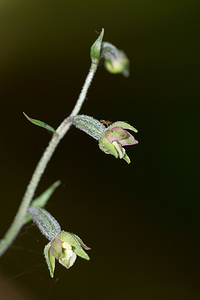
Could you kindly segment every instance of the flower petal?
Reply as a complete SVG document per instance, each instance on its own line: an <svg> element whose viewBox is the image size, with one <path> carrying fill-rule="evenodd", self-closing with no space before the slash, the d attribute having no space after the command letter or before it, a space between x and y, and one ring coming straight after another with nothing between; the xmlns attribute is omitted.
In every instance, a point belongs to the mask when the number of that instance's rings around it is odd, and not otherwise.
<svg viewBox="0 0 200 300"><path fill-rule="evenodd" d="M62 255L62 241L56 237L51 243L51 247L50 251L53 256L57 259L59 259Z"/></svg>
<svg viewBox="0 0 200 300"><path fill-rule="evenodd" d="M117 142L115 141L114 140L113 144L117 151L120 159L122 159L123 158L125 154L125 149L121 146L122 145Z"/></svg>

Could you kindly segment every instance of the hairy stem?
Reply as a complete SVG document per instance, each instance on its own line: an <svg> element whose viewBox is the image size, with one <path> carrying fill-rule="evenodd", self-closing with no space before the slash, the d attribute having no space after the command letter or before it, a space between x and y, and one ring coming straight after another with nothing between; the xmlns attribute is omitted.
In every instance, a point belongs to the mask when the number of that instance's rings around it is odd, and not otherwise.
<svg viewBox="0 0 200 300"><path fill-rule="evenodd" d="M17 236L23 225L26 214L34 195L41 178L54 152L60 141L65 135L69 129L71 125L70 118L68 117L63 121L57 129L55 134L54 134L41 158L38 163L27 188L19 208L13 222L3 238L0 242L0 256L2 256ZM78 99L72 111L70 116L76 116L79 112L85 99L88 89L91 83L97 68L98 63L92 63L84 84Z"/></svg>

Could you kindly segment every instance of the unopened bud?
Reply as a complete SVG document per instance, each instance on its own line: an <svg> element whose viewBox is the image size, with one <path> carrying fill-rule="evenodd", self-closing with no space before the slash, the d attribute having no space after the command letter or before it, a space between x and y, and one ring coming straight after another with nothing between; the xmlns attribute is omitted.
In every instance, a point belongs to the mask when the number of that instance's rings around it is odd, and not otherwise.
<svg viewBox="0 0 200 300"><path fill-rule="evenodd" d="M104 29L102 29L101 33L97 39L92 46L91 49L90 56L91 54L91 59L93 63L97 63L99 61L101 50L102 41L104 33Z"/></svg>
<svg viewBox="0 0 200 300"><path fill-rule="evenodd" d="M113 45L107 42L103 42L102 45L102 58L106 59L105 60L104 64L107 71L114 74L121 73L126 77L130 76L129 75L129 60L126 55L123 51L118 49Z"/></svg>

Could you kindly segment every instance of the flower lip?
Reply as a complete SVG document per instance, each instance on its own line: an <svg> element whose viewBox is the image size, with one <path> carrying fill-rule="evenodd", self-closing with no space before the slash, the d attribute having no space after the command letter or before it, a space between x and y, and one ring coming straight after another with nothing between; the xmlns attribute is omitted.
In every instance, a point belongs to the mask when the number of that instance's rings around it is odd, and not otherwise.
<svg viewBox="0 0 200 300"><path fill-rule="evenodd" d="M76 260L77 256L72 250L68 249L65 249L64 247L63 251L62 256L59 260L59 263L68 269L73 265Z"/></svg>

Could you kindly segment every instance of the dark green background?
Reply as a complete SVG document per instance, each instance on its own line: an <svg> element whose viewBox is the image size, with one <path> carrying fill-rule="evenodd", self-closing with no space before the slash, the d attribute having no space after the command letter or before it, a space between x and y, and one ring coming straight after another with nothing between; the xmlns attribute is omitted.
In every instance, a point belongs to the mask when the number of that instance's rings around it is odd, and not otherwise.
<svg viewBox="0 0 200 300"><path fill-rule="evenodd" d="M1 258L0 271L3 282L0 286L1 299L93 299L177 300L200 299L199 274L200 263L199 146L199 62L199 1L192 0L156 1L138 0L104 1L0 1L0 72L1 88L0 92L1 114L0 122L1 134L0 162L1 186L0 236L4 235L16 212L32 173L50 138L49 133L29 123L23 116L23 111L32 117L42 120L55 127L69 115L78 96L90 65L89 49L101 28L105 28L105 41L109 41L125 51L131 62L131 75L127 80L120 75L111 75L100 66L81 112L99 119L128 121L139 130L137 137L139 144L125 149L132 160L132 165L103 154L98 148L96 141L73 127L59 146L37 190L37 195L58 179L62 180L62 184L48 203L47 208L56 218L64 229L78 234L92 249L90 263L78 258L73 268L67 270L56 263L55 279L50 278L43 256L43 248L47 242L33 225L26 226L7 253ZM18 298L10 293L18 292Z"/></svg>

